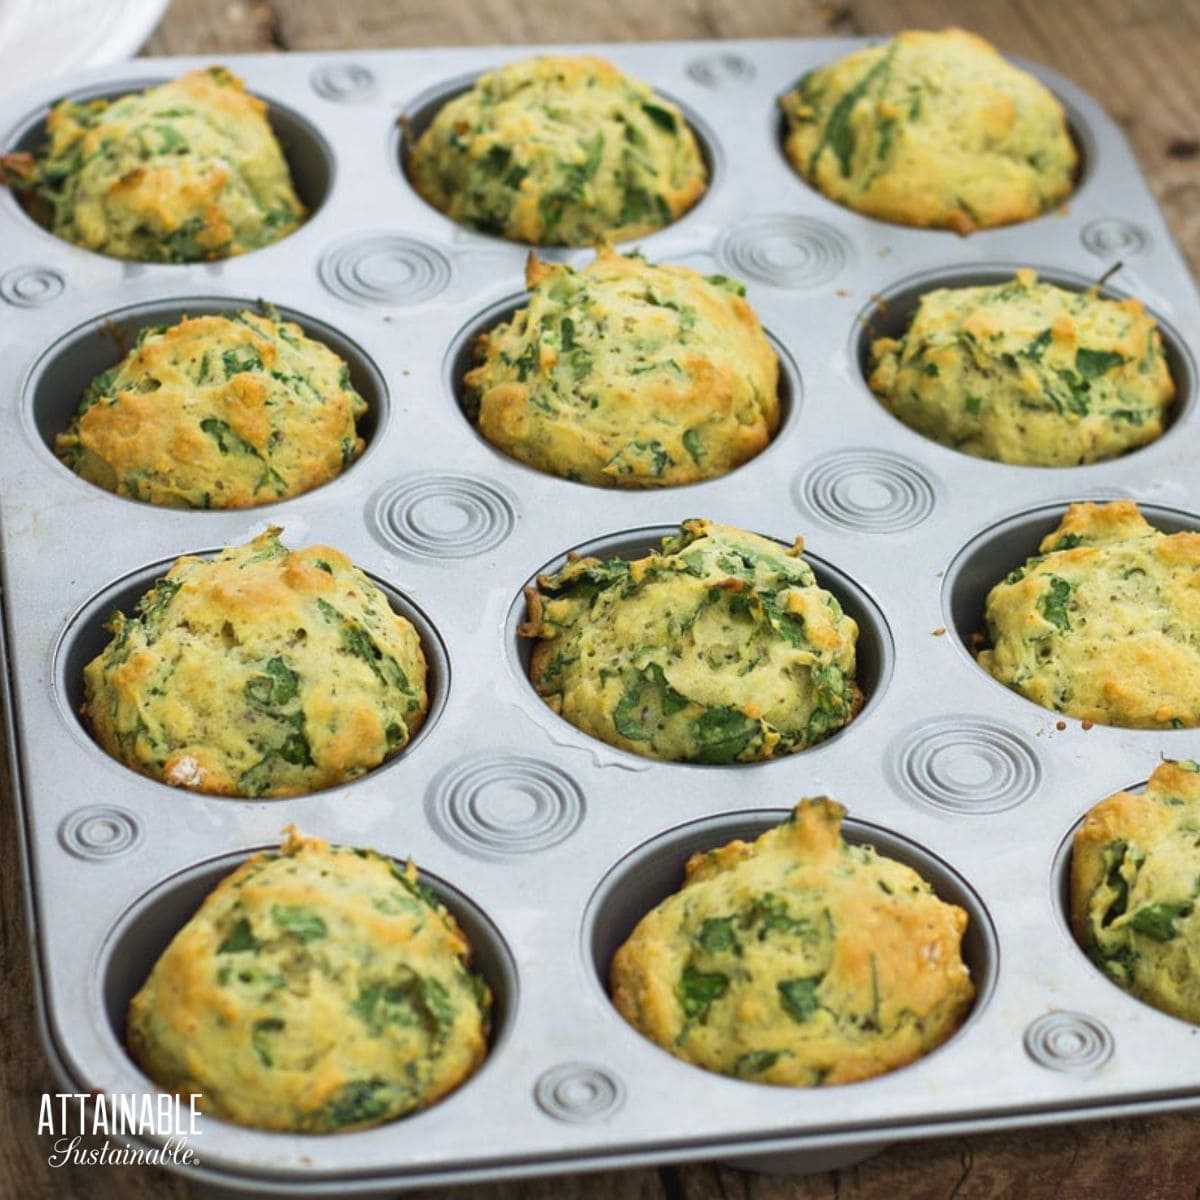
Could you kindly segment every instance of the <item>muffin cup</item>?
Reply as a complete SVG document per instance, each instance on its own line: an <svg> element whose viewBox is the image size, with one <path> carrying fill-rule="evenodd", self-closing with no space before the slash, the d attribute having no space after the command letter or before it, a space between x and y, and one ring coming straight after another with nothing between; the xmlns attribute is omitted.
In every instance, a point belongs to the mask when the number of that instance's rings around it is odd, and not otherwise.
<svg viewBox="0 0 1200 1200"><path fill-rule="evenodd" d="M60 470L69 471L54 455L55 437L66 430L88 386L98 374L116 365L136 346L139 331L147 327L173 325L186 318L246 309L258 311L262 300L200 295L134 305L100 314L65 334L38 359L26 382L27 419ZM329 348L349 365L351 383L367 403L367 410L357 424L358 432L367 444L362 455L335 478L320 486L324 488L355 468L387 425L390 412L389 390L378 367L361 347L330 325L285 306L276 306L281 319L298 324L307 335ZM267 508L268 504L250 506L251 511ZM191 512L221 512L219 508Z"/></svg>
<svg viewBox="0 0 1200 1200"><path fill-rule="evenodd" d="M261 95L267 103L267 120L284 154L296 192L307 212L306 223L314 218L325 202L333 186L335 171L335 155L329 144L315 125L294 109ZM9 130L2 143L3 151L36 154L46 142L45 124L51 104L28 113ZM133 92L144 91L174 78L174 74L163 74L150 78L133 79L123 83L100 83L58 94L54 102L63 99L79 102L101 99L113 100ZM14 193L0 198L0 204L16 206L33 226L60 240L27 212ZM148 267L173 267L178 264L138 263ZM90 254L95 252L76 247L77 252Z"/></svg>

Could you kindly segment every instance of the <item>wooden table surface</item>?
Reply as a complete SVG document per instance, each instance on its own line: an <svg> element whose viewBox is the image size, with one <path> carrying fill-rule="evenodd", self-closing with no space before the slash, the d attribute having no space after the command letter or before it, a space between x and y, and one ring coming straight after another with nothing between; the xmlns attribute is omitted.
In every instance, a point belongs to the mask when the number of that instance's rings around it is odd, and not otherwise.
<svg viewBox="0 0 1200 1200"><path fill-rule="evenodd" d="M1000 0L958 4L942 0L852 0L848 3L815 3L810 0L552 0L544 5L516 0L175 0L146 49L153 54L225 54L239 52L490 43L880 34L908 27L969 26L1007 51L1040 61L1068 76L1101 100L1127 133L1194 271L1200 264L1200 0ZM747 1200L908 1200L1014 1198L1018 1200L1170 1200L1200 1197L1200 1117L1165 1117L1073 1124L1039 1131L962 1137L899 1145L851 1169L798 1179L753 1175L709 1165L636 1170L414 1193L421 1200ZM88 1197L92 1200L186 1200L196 1192L177 1178L155 1170L130 1167L48 1168L49 1140L35 1135L40 1094L57 1088L42 1056L33 1014L33 992L24 905L15 853L8 852L0 869L0 1137L0 1200ZM0 844L12 848L16 838L6 778L0 778Z"/></svg>

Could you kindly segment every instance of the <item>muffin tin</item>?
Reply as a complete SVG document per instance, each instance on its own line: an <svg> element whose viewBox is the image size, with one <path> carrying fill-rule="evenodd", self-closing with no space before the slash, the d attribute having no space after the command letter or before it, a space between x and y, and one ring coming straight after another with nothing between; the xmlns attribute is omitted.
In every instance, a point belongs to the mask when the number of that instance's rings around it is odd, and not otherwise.
<svg viewBox="0 0 1200 1200"><path fill-rule="evenodd" d="M72 248L32 223L11 195L0 196L0 352L4 627L14 772L46 1050L69 1091L151 1089L121 1046L124 1007L159 952L215 881L250 851L278 843L283 825L414 860L466 926L499 1002L492 1052L479 1073L433 1109L369 1131L325 1136L269 1134L203 1119L193 1176L231 1189L276 1194L380 1195L419 1185L716 1157L771 1170L814 1170L853 1160L892 1140L1187 1107L1200 1103L1195 1064L1200 1030L1136 1002L1091 967L1067 932L1062 883L1071 828L1096 800L1146 778L1160 757L1200 756L1200 732L1091 728L1037 707L986 676L968 653L988 587L1031 552L1070 500L1133 495L1161 528L1200 528L1195 361L1185 332L1200 328L1198 294L1119 130L1089 96L1034 66L1065 103L1085 165L1066 210L966 239L864 219L814 193L785 163L776 98L805 71L860 44L843 40L591 46L677 101L700 133L713 172L709 193L685 218L640 242L649 258L737 275L783 356L787 411L777 438L759 457L721 479L659 492L608 492L539 474L497 453L468 425L455 396L471 333L518 303L526 248L460 229L417 197L402 173L403 113L415 120L483 69L536 50L518 47L226 58L269 104L312 218L284 241L234 260L185 266L124 263ZM686 855L779 820L802 794L831 793L849 808L848 834L915 866L972 916L965 952L980 993L968 1022L944 1047L909 1067L857 1085L794 1091L720 1077L679 1062L625 1025L604 994L608 958L645 909L679 884ZM246 540L272 522L291 544L329 542L347 552L418 625L433 667L431 718L402 756L350 785L287 801L239 801L171 791L105 757L79 723L79 667L103 642L103 616L130 601L177 556ZM695 766L651 762L588 738L547 709L524 676L528 653L517 637L524 583L574 549L635 554L693 514L790 540L803 532L814 569L859 621L864 711L834 738L794 756L757 765ZM138 325L262 298L343 353L372 408L367 452L340 478L299 498L239 513L163 511L99 491L59 465L49 448L91 375L116 360ZM982 282L1024 265L1082 285L1123 261L1108 291L1138 294L1162 323L1179 392L1172 425L1161 440L1116 462L1065 470L1015 467L971 459L922 438L886 413L863 382L864 322L885 330L925 285ZM123 93L211 61L143 59L29 93L0 112L3 147L31 147L52 98ZM548 249L544 257L582 262L587 253Z"/></svg>

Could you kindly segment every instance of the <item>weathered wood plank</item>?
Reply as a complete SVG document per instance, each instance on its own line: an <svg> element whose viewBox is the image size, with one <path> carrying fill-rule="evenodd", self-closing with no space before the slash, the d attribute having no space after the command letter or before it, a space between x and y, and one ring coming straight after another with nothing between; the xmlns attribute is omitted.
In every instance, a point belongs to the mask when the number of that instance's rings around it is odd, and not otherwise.
<svg viewBox="0 0 1200 1200"><path fill-rule="evenodd" d="M218 54L260 52L283 48L276 40L275 16L270 0L174 0L143 50L145 54L155 55Z"/></svg>
<svg viewBox="0 0 1200 1200"><path fill-rule="evenodd" d="M944 1200L1089 1200L1114 1195L1163 1200L1200 1195L1200 1119L1184 1116L1050 1127L1040 1130L900 1144L854 1167L800 1179L757 1175L709 1165L690 1166L678 1169L677 1200Z"/></svg>
<svg viewBox="0 0 1200 1200"><path fill-rule="evenodd" d="M364 0L329 5L321 0L275 0L280 38L291 49L317 49L360 46L413 46L465 44L545 43L596 40L647 40L776 36L820 36L842 26L845 19L838 7L815 0L740 0L736 3L722 3L717 0L669 0L663 3L646 3L642 0L575 0L571 3L536 5L520 0L481 0L453 3L423 0L410 3Z"/></svg>

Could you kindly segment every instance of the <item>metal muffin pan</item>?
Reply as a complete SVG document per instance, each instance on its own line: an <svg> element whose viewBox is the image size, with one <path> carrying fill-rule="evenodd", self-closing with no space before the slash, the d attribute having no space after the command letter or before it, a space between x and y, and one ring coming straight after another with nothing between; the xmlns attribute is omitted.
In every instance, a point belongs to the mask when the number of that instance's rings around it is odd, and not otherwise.
<svg viewBox="0 0 1200 1200"><path fill-rule="evenodd" d="M638 242L651 259L737 275L785 357L789 413L771 447L727 477L673 490L617 493L547 477L500 455L469 427L455 394L468 335L514 302L527 248L460 229L422 201L404 178L398 120L487 68L546 48L517 47L225 58L272 107L313 217L283 242L234 260L183 267L126 263L75 249L33 224L10 195L0 196L0 445L7 700L44 1038L57 1072L71 1091L151 1089L121 1046L122 1009L161 948L210 886L243 855L278 842L283 825L416 861L467 926L499 1002L493 1048L484 1069L433 1109L369 1131L323 1136L268 1134L205 1119L193 1175L217 1187L271 1194L386 1194L418 1185L715 1157L781 1170L817 1169L854 1159L891 1140L1198 1106L1197 1029L1144 1006L1107 981L1071 942L1063 914L1064 839L1093 802L1147 778L1160 756L1200 755L1200 733L1084 728L999 686L968 655L986 588L1024 557L1070 499L1135 496L1164 528L1200 527L1193 331L1200 327L1198 294L1123 138L1098 105L1063 79L1034 67L1066 103L1086 167L1065 210L970 238L879 223L832 204L797 177L782 157L777 99L803 72L861 44L843 39L570 47L600 52L677 100L700 129L714 174L709 195L681 221ZM759 829L805 794L831 793L849 808L848 834L914 864L972 915L966 950L980 994L965 1027L938 1051L895 1073L835 1089L784 1089L716 1076L676 1060L625 1025L603 992L608 957L642 910L677 884L687 852ZM273 522L291 544L330 542L351 555L419 625L434 662L436 709L419 738L388 766L346 786L283 802L193 796L142 778L99 751L77 720L78 667L99 644L99 622L177 556L246 540ZM797 755L752 767L657 764L583 736L534 694L515 633L523 584L574 547L631 553L688 516L706 516L788 541L802 532L818 574L860 621L865 710L836 737ZM987 279L1025 264L1082 284L1123 260L1109 288L1139 295L1163 322L1180 393L1173 425L1161 440L1115 462L1068 470L1013 467L969 458L928 441L889 416L862 380L862 328L882 295L901 302L926 281ZM373 407L367 453L338 479L300 498L241 512L171 512L112 496L72 476L48 449L89 376L120 356L110 330L262 296L348 357ZM81 77L71 95L125 92L212 60L143 60ZM11 102L0 114L3 146L33 142L58 83ZM584 262L586 251L547 250L544 257Z"/></svg>

